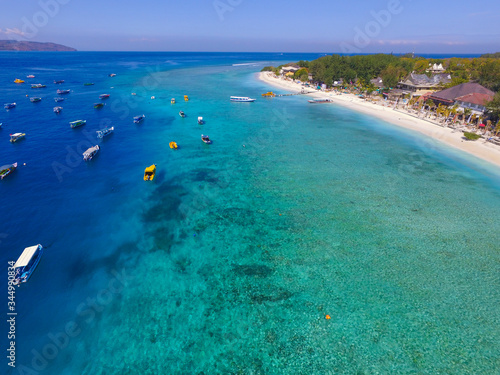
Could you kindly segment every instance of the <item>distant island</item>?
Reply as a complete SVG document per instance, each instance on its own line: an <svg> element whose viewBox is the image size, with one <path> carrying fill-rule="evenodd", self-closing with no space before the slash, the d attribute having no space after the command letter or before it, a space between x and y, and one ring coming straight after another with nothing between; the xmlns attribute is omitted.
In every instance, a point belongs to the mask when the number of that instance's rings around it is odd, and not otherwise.
<svg viewBox="0 0 500 375"><path fill-rule="evenodd" d="M0 51L76 51L76 49L62 45L54 43L33 42L29 41L3 40L0 40Z"/></svg>

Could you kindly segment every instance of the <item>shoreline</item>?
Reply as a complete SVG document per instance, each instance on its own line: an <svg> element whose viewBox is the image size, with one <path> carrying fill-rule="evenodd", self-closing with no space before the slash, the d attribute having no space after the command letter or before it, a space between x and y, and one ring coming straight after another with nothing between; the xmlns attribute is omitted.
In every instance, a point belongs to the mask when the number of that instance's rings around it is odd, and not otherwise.
<svg viewBox="0 0 500 375"><path fill-rule="evenodd" d="M467 141L462 138L462 132L446 127L441 126L413 116L407 113L384 106L367 102L352 94L338 94L334 92L324 92L318 91L304 94L311 97L328 99L333 103L368 115L373 116L400 127L412 130L457 149L481 159L500 168L500 147L480 139L476 141ZM303 88L301 84L283 80L274 76L268 72L258 72L258 79L274 87L293 92L300 92ZM308 90L315 90L311 88Z"/></svg>

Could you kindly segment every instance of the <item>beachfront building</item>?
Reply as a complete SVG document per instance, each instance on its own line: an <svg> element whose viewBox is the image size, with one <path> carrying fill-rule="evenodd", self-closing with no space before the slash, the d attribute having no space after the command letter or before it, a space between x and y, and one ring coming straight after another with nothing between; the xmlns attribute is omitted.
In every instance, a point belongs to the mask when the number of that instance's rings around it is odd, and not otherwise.
<svg viewBox="0 0 500 375"><path fill-rule="evenodd" d="M377 89L381 89L385 88L383 81L381 77L376 77L378 78L371 79L370 81Z"/></svg>
<svg viewBox="0 0 500 375"><path fill-rule="evenodd" d="M441 91L435 92L429 97L434 103L449 106L457 105L460 109L470 108L475 113L480 114L484 113L486 109L485 106L486 102L491 101L496 93L484 87L477 83L471 83L469 82L458 85L452 87Z"/></svg>
<svg viewBox="0 0 500 375"><path fill-rule="evenodd" d="M300 68L297 64L291 64L289 65L281 67L280 74L285 75L292 75L296 73Z"/></svg>
<svg viewBox="0 0 500 375"><path fill-rule="evenodd" d="M429 68L425 70L427 71L425 72L431 72L429 73L437 74L444 73L445 71L445 69L442 64L435 64L431 65L429 62Z"/></svg>
<svg viewBox="0 0 500 375"><path fill-rule="evenodd" d="M430 77L425 74L421 74L411 73L407 78L399 83L399 87L404 90L411 91L413 96L418 96L429 91L433 91L438 90L446 84L451 82L451 75L444 73L431 75Z"/></svg>

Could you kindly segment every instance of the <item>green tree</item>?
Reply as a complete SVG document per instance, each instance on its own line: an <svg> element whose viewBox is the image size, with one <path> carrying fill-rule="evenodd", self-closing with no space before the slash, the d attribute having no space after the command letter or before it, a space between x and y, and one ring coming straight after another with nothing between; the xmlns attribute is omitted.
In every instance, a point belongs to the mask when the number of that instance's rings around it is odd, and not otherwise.
<svg viewBox="0 0 500 375"><path fill-rule="evenodd" d="M498 120L500 117L500 92L497 92L491 101L490 101L486 103L486 107L489 112L490 116L495 120Z"/></svg>

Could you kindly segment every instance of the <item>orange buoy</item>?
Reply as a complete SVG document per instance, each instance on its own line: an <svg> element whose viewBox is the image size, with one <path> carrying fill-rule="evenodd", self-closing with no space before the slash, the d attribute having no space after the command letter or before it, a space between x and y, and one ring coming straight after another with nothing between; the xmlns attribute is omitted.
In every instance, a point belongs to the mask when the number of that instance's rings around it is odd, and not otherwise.
<svg viewBox="0 0 500 375"><path fill-rule="evenodd" d="M330 315L326 315L325 318L327 320L331 319L331 316Z"/></svg>

